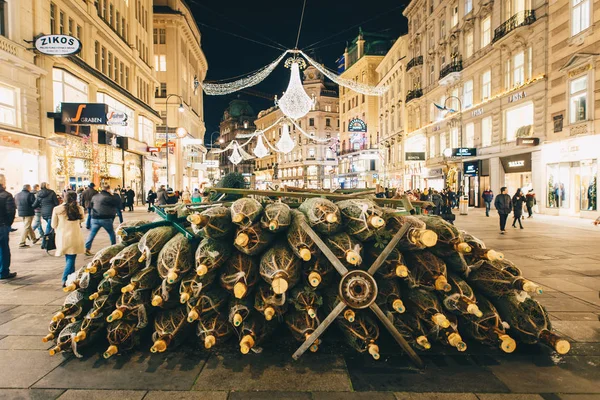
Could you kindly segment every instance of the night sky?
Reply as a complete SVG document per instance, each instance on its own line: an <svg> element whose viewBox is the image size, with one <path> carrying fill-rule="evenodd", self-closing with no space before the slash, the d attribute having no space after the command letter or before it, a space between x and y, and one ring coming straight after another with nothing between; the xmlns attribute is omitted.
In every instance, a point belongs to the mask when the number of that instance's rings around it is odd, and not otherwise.
<svg viewBox="0 0 600 400"><path fill-rule="evenodd" d="M294 48L303 4L303 0L186 0L195 17L202 35L201 44L209 65L206 81L219 80L247 74L268 64L279 56L283 51L234 36L229 33L278 47ZM320 0L307 0L302 31L300 37L298 48L305 50L313 46L316 59L335 69L335 61L343 53L346 41L350 41L358 35L358 24L367 32L387 32L396 37L407 31L407 21L401 14L408 0L350 0L342 1ZM217 131L223 112L231 100L237 96L250 102L256 112L274 105L272 101L241 93L224 96L204 96L204 109L206 124L205 140L208 144L212 132ZM290 73L281 63L267 79L253 89L271 96L285 90Z"/></svg>

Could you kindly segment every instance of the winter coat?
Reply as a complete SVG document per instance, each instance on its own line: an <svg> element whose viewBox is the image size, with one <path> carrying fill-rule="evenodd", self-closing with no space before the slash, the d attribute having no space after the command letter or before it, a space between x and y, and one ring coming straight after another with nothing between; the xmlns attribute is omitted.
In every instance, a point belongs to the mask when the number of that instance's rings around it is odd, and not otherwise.
<svg viewBox="0 0 600 400"><path fill-rule="evenodd" d="M167 196L166 190L162 189L159 189L156 194L156 204L159 205L166 205L168 201Z"/></svg>
<svg viewBox="0 0 600 400"><path fill-rule="evenodd" d="M1 185L0 187L0 226L11 226L14 221L15 217L16 208L14 199L11 193L6 191Z"/></svg>
<svg viewBox="0 0 600 400"><path fill-rule="evenodd" d="M517 195L513 196L512 201L514 217L517 218L521 216L522 216L523 210L523 206L525 201L525 197L521 195L522 196L518 196Z"/></svg>
<svg viewBox="0 0 600 400"><path fill-rule="evenodd" d="M489 191L487 190L483 192L482 197L485 202L489 202L491 203L494 197L494 195L492 191L491 190Z"/></svg>
<svg viewBox="0 0 600 400"><path fill-rule="evenodd" d="M53 209L51 225L55 232L55 237L56 249L55 256L61 256L69 254L82 254L85 252L83 231L81 229L81 223L84 218L84 207L78 206L81 215L81 219L69 221L66 213L66 209L64 205L60 205Z"/></svg>
<svg viewBox="0 0 600 400"><path fill-rule="evenodd" d="M190 192L186 190L182 193L181 198L184 203L190 203L191 201L191 196Z"/></svg>
<svg viewBox="0 0 600 400"><path fill-rule="evenodd" d="M134 203L135 196L135 192L131 189L129 189L126 193L127 203L131 205L135 204Z"/></svg>
<svg viewBox="0 0 600 400"><path fill-rule="evenodd" d="M92 198L97 194L98 194L98 191L93 188L89 187L88 188L84 190L81 196L81 199L80 204L81 204L87 209L88 209L92 206L90 206Z"/></svg>
<svg viewBox="0 0 600 400"><path fill-rule="evenodd" d="M537 203L536 200L534 192L526 195L526 206L531 208L532 207Z"/></svg>
<svg viewBox="0 0 600 400"><path fill-rule="evenodd" d="M154 191L150 190L149 191L147 197L147 203L153 204L156 201L157 195Z"/></svg>
<svg viewBox="0 0 600 400"><path fill-rule="evenodd" d="M508 215L511 211L512 210L512 206L511 197L507 194L501 194L497 196L496 195L496 199L494 203L495 208L497 209L499 214L504 214Z"/></svg>
<svg viewBox="0 0 600 400"><path fill-rule="evenodd" d="M443 204L443 200L441 195L437 193L436 193L432 195L432 201L437 208L439 209Z"/></svg>
<svg viewBox="0 0 600 400"><path fill-rule="evenodd" d="M114 196L108 192L103 190L98 194L92 198L91 205L91 219L114 219L117 213L117 208L120 207L119 200Z"/></svg>
<svg viewBox="0 0 600 400"><path fill-rule="evenodd" d="M15 201L18 212L18 217L27 217L35 215L35 211L33 205L36 199L34 194L26 190L23 190L15 196Z"/></svg>
<svg viewBox="0 0 600 400"><path fill-rule="evenodd" d="M59 206L59 201L56 193L52 190L45 188L37 192L35 204L34 202L33 207L34 209L39 207L41 210L41 216L46 219L51 219L54 207Z"/></svg>

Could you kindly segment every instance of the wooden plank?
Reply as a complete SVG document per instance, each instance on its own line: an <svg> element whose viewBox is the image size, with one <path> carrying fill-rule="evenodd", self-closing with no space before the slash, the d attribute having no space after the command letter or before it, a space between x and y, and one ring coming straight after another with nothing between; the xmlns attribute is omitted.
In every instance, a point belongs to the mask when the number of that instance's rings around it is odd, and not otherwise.
<svg viewBox="0 0 600 400"><path fill-rule="evenodd" d="M391 321L387 317L376 303L373 303L370 307L375 314L378 318L384 325L397 342L408 355L416 366L419 368L424 368L424 364L421 359L398 331Z"/></svg>
<svg viewBox="0 0 600 400"><path fill-rule="evenodd" d="M407 223L402 226L402 227L393 237L371 266L368 271L369 275L374 275L388 257L393 250L401 239L406 233L411 226Z"/></svg>
<svg viewBox="0 0 600 400"><path fill-rule="evenodd" d="M331 263L341 276L346 275L349 271L333 253L320 237L316 233L308 224L308 223L302 220L300 221L300 225L307 233Z"/></svg>
<svg viewBox="0 0 600 400"><path fill-rule="evenodd" d="M344 310L347 307L346 304L340 301L327 317L325 319L296 351L292 356L294 360L298 360L310 347L324 332L329 326Z"/></svg>

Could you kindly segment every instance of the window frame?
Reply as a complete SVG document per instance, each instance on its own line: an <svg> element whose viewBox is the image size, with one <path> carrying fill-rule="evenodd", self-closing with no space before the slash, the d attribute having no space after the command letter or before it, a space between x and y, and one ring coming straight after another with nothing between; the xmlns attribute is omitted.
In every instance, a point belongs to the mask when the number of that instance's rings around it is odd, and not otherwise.
<svg viewBox="0 0 600 400"><path fill-rule="evenodd" d="M484 18L483 19L481 23L481 48L483 48L487 46L491 43L492 36L491 23L491 15L489 15ZM486 27L486 21L488 26Z"/></svg>
<svg viewBox="0 0 600 400"><path fill-rule="evenodd" d="M578 0L570 0L570 36L573 37L578 35L584 32L590 28L592 24L591 20L593 13L593 2L589 0L580 0L577 4L576 1ZM579 17L578 31L574 31L576 26L575 21L576 21L575 16L576 8L579 13L578 19ZM585 5L587 5L587 17L584 22L582 11Z"/></svg>
<svg viewBox="0 0 600 400"><path fill-rule="evenodd" d="M6 96L0 96L0 110L5 110L13 114L14 123L10 123L0 120L0 126L10 126L20 128L21 124L20 105L20 94L19 88L4 84L5 83L0 83L0 87L4 88L5 90L13 92L12 99L12 104L3 100L7 98ZM0 112L0 116L4 116L4 112Z"/></svg>
<svg viewBox="0 0 600 400"><path fill-rule="evenodd" d="M587 73L580 75L576 76L568 80L567 93L566 92L568 107L568 113L569 117L568 120L570 125L578 124L589 120L590 116L590 106L589 108L590 100L590 87L589 89L590 75ZM573 116L577 114L575 114L572 109L572 102L575 97L583 97L585 100L585 107L584 114L585 114L583 119L574 119ZM585 79L584 88L573 93L571 88L574 82Z"/></svg>

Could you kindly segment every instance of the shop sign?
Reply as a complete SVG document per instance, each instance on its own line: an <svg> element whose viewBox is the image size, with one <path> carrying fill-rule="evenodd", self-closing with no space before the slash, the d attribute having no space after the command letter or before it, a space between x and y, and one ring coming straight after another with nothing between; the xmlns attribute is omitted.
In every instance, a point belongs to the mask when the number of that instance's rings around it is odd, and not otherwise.
<svg viewBox="0 0 600 400"><path fill-rule="evenodd" d="M527 138L519 137L521 138L517 138L517 146L522 146L531 147L538 146L540 142L540 138Z"/></svg>
<svg viewBox="0 0 600 400"><path fill-rule="evenodd" d="M36 50L43 54L53 56L67 56L76 54L81 51L81 42L75 37L67 35L44 35L36 38L34 45Z"/></svg>
<svg viewBox="0 0 600 400"><path fill-rule="evenodd" d="M108 105L101 103L61 103L62 120L62 124L67 125L106 125L108 109Z"/></svg>
<svg viewBox="0 0 600 400"><path fill-rule="evenodd" d="M478 176L479 174L479 161L473 161L471 162L465 162L463 163L463 167L464 175L467 176Z"/></svg>
<svg viewBox="0 0 600 400"><path fill-rule="evenodd" d="M472 112L472 117L475 117L483 114L484 113L484 109L482 108L478 108L480 109L474 110Z"/></svg>
<svg viewBox="0 0 600 400"><path fill-rule="evenodd" d="M148 146L144 143L128 137L122 139L124 139L124 150L142 155L146 154L148 150Z"/></svg>
<svg viewBox="0 0 600 400"><path fill-rule="evenodd" d="M508 99L509 103L510 103L521 100L522 99L526 97L526 93L525 91L521 91L521 92L516 93L509 96Z"/></svg>
<svg viewBox="0 0 600 400"><path fill-rule="evenodd" d="M433 169L429 169L429 173L428 176L431 177L436 177L443 176L443 169L441 168L435 168Z"/></svg>
<svg viewBox="0 0 600 400"><path fill-rule="evenodd" d="M405 155L405 161L425 161L425 152L406 152Z"/></svg>
<svg viewBox="0 0 600 400"><path fill-rule="evenodd" d="M510 161L508 162L508 166L511 168L521 167L525 165L525 161L523 160L518 160L516 161Z"/></svg>
<svg viewBox="0 0 600 400"><path fill-rule="evenodd" d="M362 120L357 118L355 118L349 121L348 130L350 132L367 132L367 128L366 123Z"/></svg>
<svg viewBox="0 0 600 400"><path fill-rule="evenodd" d="M501 161L503 165L505 173L514 173L531 172L531 153L527 153L525 154L520 154L512 156L505 157L501 157Z"/></svg>
<svg viewBox="0 0 600 400"><path fill-rule="evenodd" d="M167 147L167 145L165 141L157 141L155 144L156 147L163 148ZM175 142L171 141L168 143L168 147L171 148L175 148Z"/></svg>
<svg viewBox="0 0 600 400"><path fill-rule="evenodd" d="M553 116L554 133L562 132L563 128L563 118L564 120L563 114L561 114Z"/></svg>
<svg viewBox="0 0 600 400"><path fill-rule="evenodd" d="M452 151L452 156L455 157L472 157L476 156L477 151L476 148L453 148Z"/></svg>
<svg viewBox="0 0 600 400"><path fill-rule="evenodd" d="M147 152L152 153L156 153L160 151L159 148L160 147L147 147Z"/></svg>
<svg viewBox="0 0 600 400"><path fill-rule="evenodd" d="M126 113L118 112L109 112L107 115L107 125L115 126L127 126L127 121L128 117Z"/></svg>

